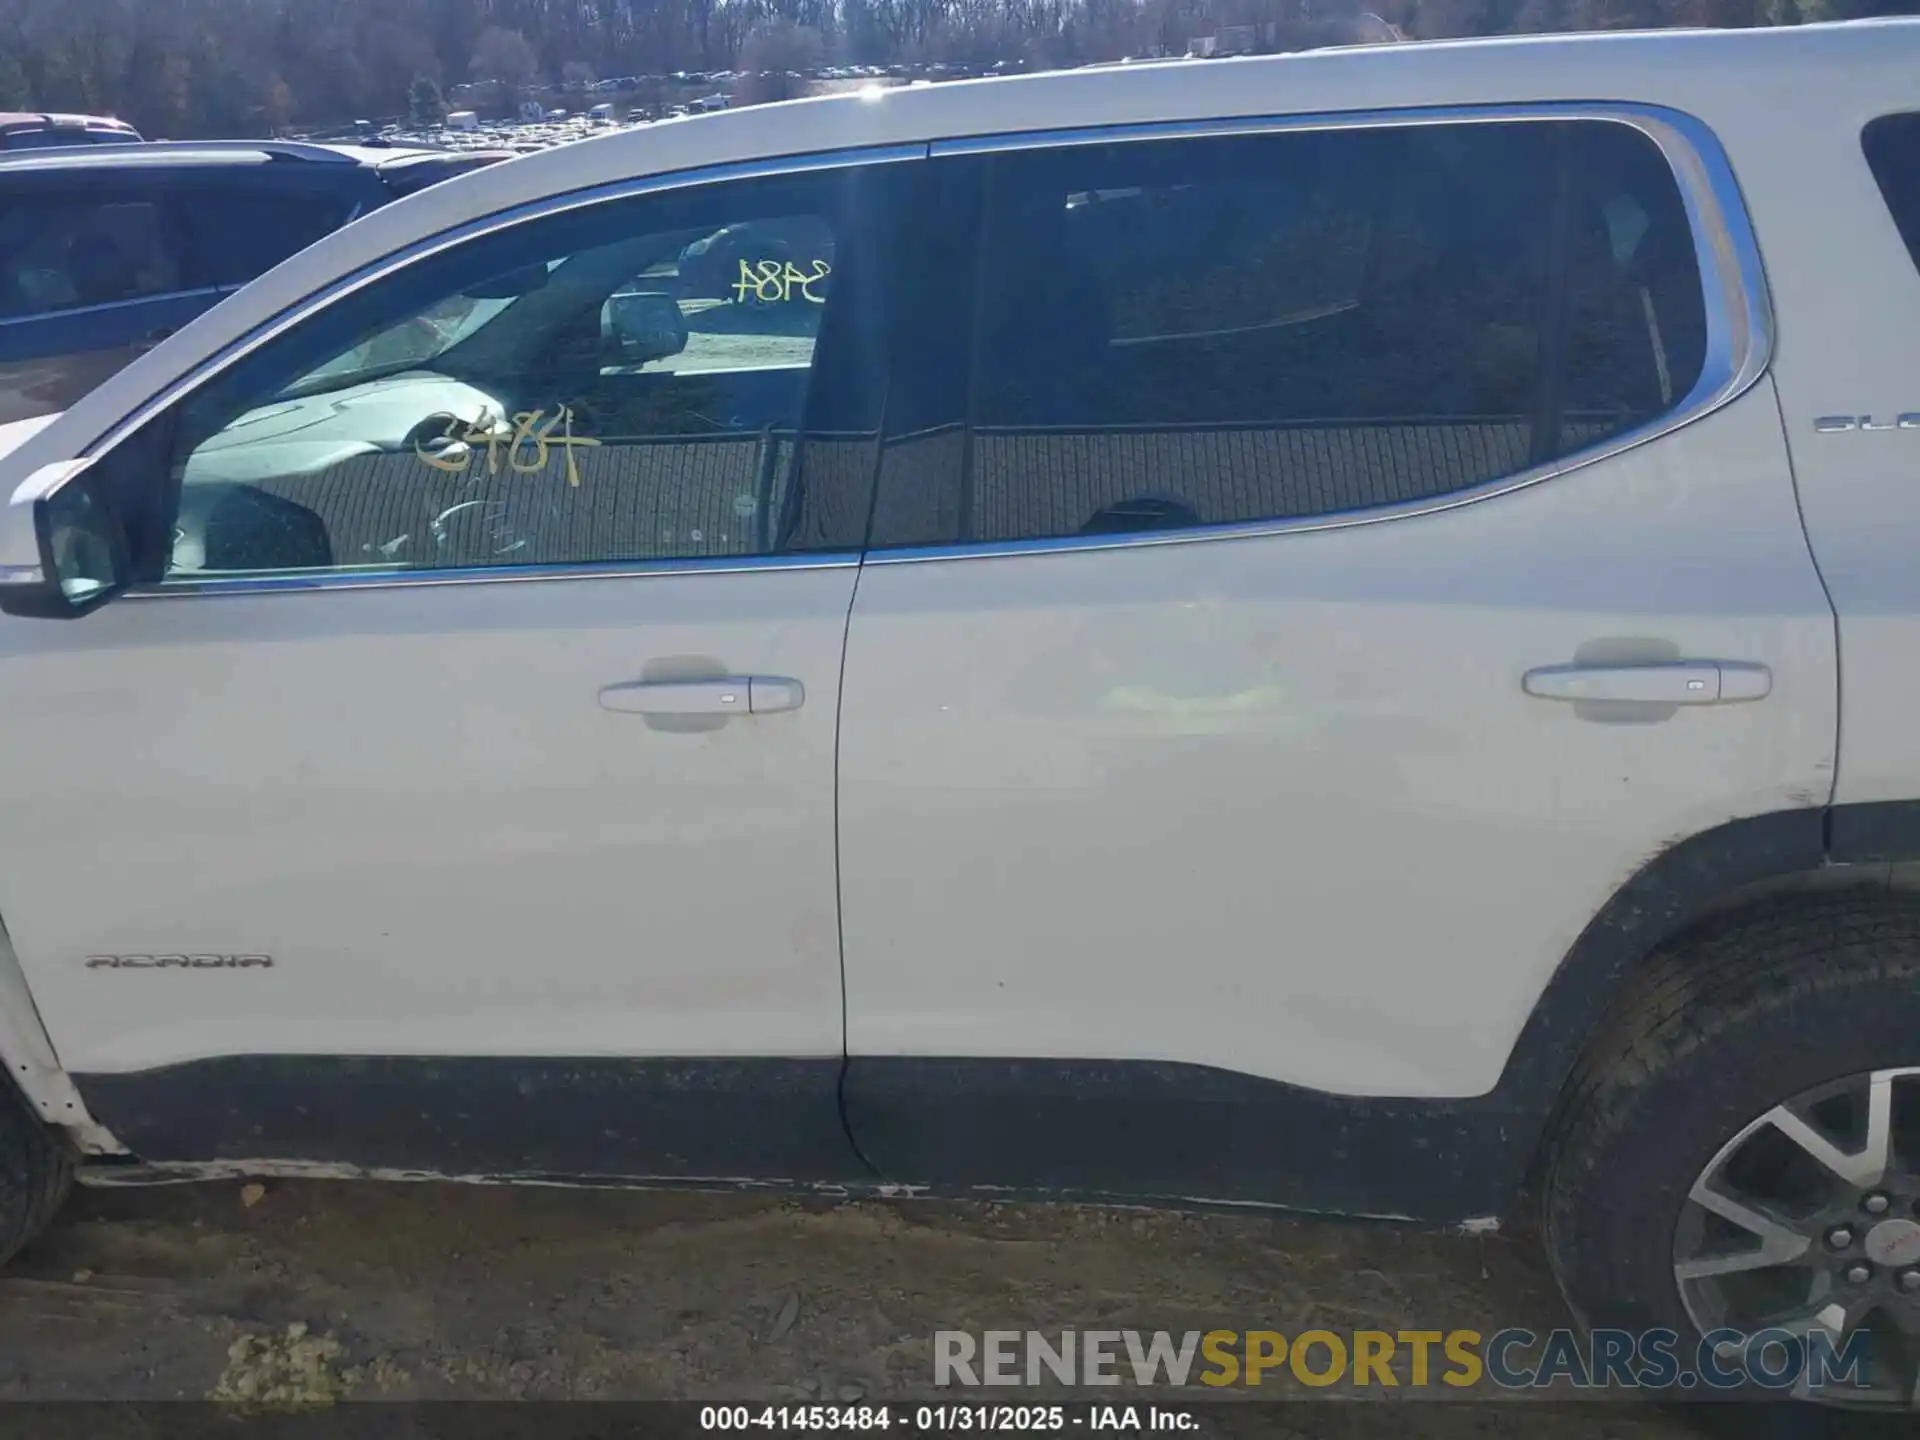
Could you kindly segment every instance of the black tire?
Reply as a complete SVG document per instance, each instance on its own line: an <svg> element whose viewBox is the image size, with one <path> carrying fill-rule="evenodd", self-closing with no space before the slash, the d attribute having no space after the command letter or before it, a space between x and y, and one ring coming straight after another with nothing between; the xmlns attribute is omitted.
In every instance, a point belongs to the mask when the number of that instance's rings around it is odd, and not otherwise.
<svg viewBox="0 0 1920 1440"><path fill-rule="evenodd" d="M1920 1064L1920 900L1875 889L1786 897L1693 931L1659 957L1573 1074L1541 1170L1543 1236L1555 1276L1575 1315L1588 1327L1667 1328L1681 1335L1683 1356L1697 1341L1671 1267L1676 1224L1689 1189L1720 1149L1752 1121L1789 1097L1855 1073Z"/></svg>
<svg viewBox="0 0 1920 1440"><path fill-rule="evenodd" d="M74 1179L73 1149L61 1135L44 1125L28 1103L11 1084L0 1084L0 1172L0 1266L8 1261L43 1231L68 1195Z"/></svg>

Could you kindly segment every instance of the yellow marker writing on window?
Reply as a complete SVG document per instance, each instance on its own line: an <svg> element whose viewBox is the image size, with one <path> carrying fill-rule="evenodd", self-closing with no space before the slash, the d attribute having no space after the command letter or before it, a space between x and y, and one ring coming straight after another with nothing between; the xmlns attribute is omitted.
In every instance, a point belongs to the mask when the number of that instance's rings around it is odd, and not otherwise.
<svg viewBox="0 0 1920 1440"><path fill-rule="evenodd" d="M813 273L809 274L790 261L767 260L749 261L743 258L739 262L739 278L732 288L736 303L743 303L750 298L761 303L785 303L797 296L811 303L825 304L825 297L814 293L813 286L829 277L832 267L826 260L816 258L810 262Z"/></svg>
<svg viewBox="0 0 1920 1440"><path fill-rule="evenodd" d="M538 473L544 471L548 463L550 447L558 447L564 452L569 486L575 488L581 484L574 451L580 447L599 447L599 439L576 436L571 431L571 408L563 405L553 417L541 424L545 411L523 412L514 416L516 430L508 451L509 466L517 473ZM519 458L523 446L530 443L535 447L536 455L533 464L521 464ZM555 429L564 429L560 436L554 435Z"/></svg>
<svg viewBox="0 0 1920 1440"><path fill-rule="evenodd" d="M580 447L599 447L599 439L573 435L571 407L562 405L549 419L544 409L514 414L511 436L493 417L484 415L475 423L452 419L442 435L416 440L415 451L420 462L445 473L464 473L472 465L475 445L485 445L489 475L498 473L503 448L508 468L516 473L541 473L548 467L551 449L558 448L564 453L569 487L578 488L581 482L575 452ZM531 446L531 459L525 458Z"/></svg>

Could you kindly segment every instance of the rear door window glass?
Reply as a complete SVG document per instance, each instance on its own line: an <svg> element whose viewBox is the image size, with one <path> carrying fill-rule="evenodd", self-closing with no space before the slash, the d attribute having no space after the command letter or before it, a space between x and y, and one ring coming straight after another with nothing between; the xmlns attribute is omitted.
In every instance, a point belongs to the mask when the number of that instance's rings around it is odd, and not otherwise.
<svg viewBox="0 0 1920 1440"><path fill-rule="evenodd" d="M906 503L883 493L875 543L894 542L893 515L923 516L909 542L1018 540L1304 517L1372 508L1454 493L1569 455L1677 407L1704 367L1704 303L1684 206L1659 148L1625 124L1548 122L1388 127L1035 148L986 157L978 183L982 192L974 355L955 503ZM886 469L915 485L952 469L919 465ZM924 516L952 514L948 534L926 535ZM951 284L923 267L907 284Z"/></svg>
<svg viewBox="0 0 1920 1440"><path fill-rule="evenodd" d="M1559 364L1544 377L1551 389L1540 423L1549 428L1537 450L1542 458L1556 458L1661 415L1683 403L1704 369L1706 342L1705 306L1692 231L1668 164L1652 141L1623 125L1585 124L1569 131L1565 180L1567 204L1560 222L1565 241L1557 263L1564 271L1564 303L1556 324L1563 332L1552 345Z"/></svg>

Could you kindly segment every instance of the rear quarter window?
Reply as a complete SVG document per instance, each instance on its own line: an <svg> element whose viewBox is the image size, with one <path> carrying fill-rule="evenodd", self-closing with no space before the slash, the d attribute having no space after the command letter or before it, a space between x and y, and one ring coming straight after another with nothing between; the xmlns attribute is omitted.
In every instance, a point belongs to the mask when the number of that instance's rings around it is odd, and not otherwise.
<svg viewBox="0 0 1920 1440"><path fill-rule="evenodd" d="M1868 162L1897 227L1916 266L1920 270L1920 112L1887 115L1870 123L1863 132L1863 148Z"/></svg>

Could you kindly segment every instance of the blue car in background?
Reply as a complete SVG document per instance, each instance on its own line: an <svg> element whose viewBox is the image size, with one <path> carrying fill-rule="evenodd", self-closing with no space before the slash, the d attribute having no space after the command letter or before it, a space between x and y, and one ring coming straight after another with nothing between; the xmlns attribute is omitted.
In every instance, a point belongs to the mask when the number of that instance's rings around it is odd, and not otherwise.
<svg viewBox="0 0 1920 1440"><path fill-rule="evenodd" d="M0 425L56 413L241 285L362 214L450 176L510 158L508 151L465 152L270 141L143 143L128 129L129 143L0 150Z"/></svg>

